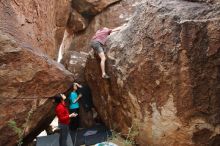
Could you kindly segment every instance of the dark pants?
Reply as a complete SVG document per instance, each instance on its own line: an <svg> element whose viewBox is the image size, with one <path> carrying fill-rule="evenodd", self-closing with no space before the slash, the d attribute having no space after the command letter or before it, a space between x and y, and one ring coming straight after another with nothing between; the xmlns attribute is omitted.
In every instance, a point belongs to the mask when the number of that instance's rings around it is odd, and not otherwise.
<svg viewBox="0 0 220 146"><path fill-rule="evenodd" d="M64 124L60 123L59 124L60 131L59 144L61 146L67 146L67 140L69 132L69 125Z"/></svg>
<svg viewBox="0 0 220 146"><path fill-rule="evenodd" d="M70 118L70 130L75 130L79 127L79 108L75 109L71 109L69 110L70 114L75 113L77 113L78 115L75 117Z"/></svg>

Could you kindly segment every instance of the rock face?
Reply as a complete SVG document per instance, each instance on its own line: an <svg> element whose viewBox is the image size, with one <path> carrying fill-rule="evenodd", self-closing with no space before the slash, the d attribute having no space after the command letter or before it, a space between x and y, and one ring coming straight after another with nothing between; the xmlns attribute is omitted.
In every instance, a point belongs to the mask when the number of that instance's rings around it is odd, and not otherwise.
<svg viewBox="0 0 220 146"><path fill-rule="evenodd" d="M48 0L44 1L34 0L3 0L0 4L0 16L1 18L0 27L2 31L11 35L15 37L18 43L24 44L26 46L31 46L40 50L47 54L53 58L57 57L58 48L62 40L63 33L65 28L68 17L69 7L69 0Z"/></svg>
<svg viewBox="0 0 220 146"><path fill-rule="evenodd" d="M86 66L86 78L93 92L94 103L102 119L108 126L124 133L129 133L132 139L132 133L136 136L135 141L142 146L150 145L163 146L189 146L220 145L220 117L220 59L220 6L203 3L174 0L149 0L140 5L137 9L135 15L125 28L109 37L107 44L109 50L108 54L107 71L111 77L110 81L101 79L101 72L99 66L99 60L93 57L88 58ZM138 132L138 135L134 134Z"/></svg>
<svg viewBox="0 0 220 146"><path fill-rule="evenodd" d="M86 18L88 18L88 19L100 12L108 6L117 2L121 0L97 0L99 1L95 0L72 0L72 7Z"/></svg>
<svg viewBox="0 0 220 146"><path fill-rule="evenodd" d="M58 50L57 49L60 44L63 34L64 28L66 24L68 15L68 1L64 0L43 1L33 0L27 0L23 1L19 0L4 0L0 2L0 68L0 110L1 114L0 119L0 146L9 146L16 145L17 142L23 138L23 142L26 142L32 139L49 124L54 115L53 102L47 97L51 97L58 93L63 92L68 88L70 83L73 81L72 74L66 70L50 58L56 58Z"/></svg>
<svg viewBox="0 0 220 146"><path fill-rule="evenodd" d="M65 53L63 57L64 58L61 62L65 67L68 70L72 73L73 73L74 79L79 83L83 83L81 84L85 83L85 76L84 78L85 71L85 67L86 61L88 54L81 52L72 51L69 51L65 52Z"/></svg>
<svg viewBox="0 0 220 146"><path fill-rule="evenodd" d="M16 127L22 131L23 137L28 136L28 134L34 131L35 135L43 129L39 129L42 125L46 126L46 123L41 123L47 121L46 119L53 117L53 103L48 99L41 99L44 97L51 97L56 94L60 92L64 92L69 86L73 80L71 76L72 74L52 60L45 55L37 53L29 48L23 46L19 46L17 42L13 38L6 35L1 32L0 35L0 84L0 98L1 103L0 110L1 114L0 123L0 145L14 145L18 139L18 133L13 126L8 123L12 122L16 123Z"/></svg>
<svg viewBox="0 0 220 146"><path fill-rule="evenodd" d="M208 3L215 4L215 3L220 4L220 1L218 0L188 0L186 1L195 2L204 2Z"/></svg>
<svg viewBox="0 0 220 146"><path fill-rule="evenodd" d="M67 29L69 34L73 34L83 30L87 27L87 23L88 23L86 19L77 12L76 10L72 9L68 19L67 25Z"/></svg>

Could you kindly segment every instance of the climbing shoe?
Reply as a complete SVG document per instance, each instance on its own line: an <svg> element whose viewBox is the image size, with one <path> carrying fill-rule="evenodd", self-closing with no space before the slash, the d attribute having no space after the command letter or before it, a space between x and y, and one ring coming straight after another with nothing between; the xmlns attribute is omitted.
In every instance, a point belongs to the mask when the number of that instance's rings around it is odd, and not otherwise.
<svg viewBox="0 0 220 146"><path fill-rule="evenodd" d="M106 74L105 73L102 77L102 78L107 79L111 78Z"/></svg>

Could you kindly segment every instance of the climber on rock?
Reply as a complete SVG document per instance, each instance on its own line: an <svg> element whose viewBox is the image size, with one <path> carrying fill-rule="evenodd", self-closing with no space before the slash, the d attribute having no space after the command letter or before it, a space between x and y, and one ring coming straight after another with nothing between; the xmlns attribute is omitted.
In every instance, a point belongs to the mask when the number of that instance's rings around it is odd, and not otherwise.
<svg viewBox="0 0 220 146"><path fill-rule="evenodd" d="M90 45L93 49L95 52L96 53L97 53L101 60L100 67L101 65L102 77L103 78L107 79L110 78L106 73L105 68L105 63L106 59L105 55L105 51L104 47L108 36L113 32L118 31L120 30L122 26L118 27L114 29L110 29L105 27L98 30L92 38Z"/></svg>
<svg viewBox="0 0 220 146"><path fill-rule="evenodd" d="M56 105L55 112L58 118L59 124L60 134L59 141L59 145L62 146L67 146L67 139L69 131L69 128L70 118L75 117L78 115L75 113L69 114L69 113L64 100L66 99L66 96L62 94L58 95L57 94L54 98Z"/></svg>

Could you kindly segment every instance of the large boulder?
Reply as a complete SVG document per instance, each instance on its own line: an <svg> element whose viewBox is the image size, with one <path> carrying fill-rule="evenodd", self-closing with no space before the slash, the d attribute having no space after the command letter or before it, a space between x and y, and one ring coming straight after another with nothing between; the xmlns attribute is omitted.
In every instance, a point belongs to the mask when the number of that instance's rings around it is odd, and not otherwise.
<svg viewBox="0 0 220 146"><path fill-rule="evenodd" d="M0 2L0 67L0 110L1 114L0 119L0 145L5 146L12 145L16 145L17 142L21 143L21 141L26 142L34 139L42 130L48 126L54 116L53 102L47 97L51 97L68 89L73 79L72 74L59 64L52 60L56 58L58 50L58 46L60 45L67 20L69 3L67 0L40 1L36 0L27 0L23 1L19 0L4 0Z"/></svg>
<svg viewBox="0 0 220 146"><path fill-rule="evenodd" d="M80 14L76 11L77 10L72 9L68 19L67 25L67 29L69 34L73 34L84 30L87 27L88 23L86 19Z"/></svg>
<svg viewBox="0 0 220 146"><path fill-rule="evenodd" d="M99 1L95 0L72 0L72 7L86 18L89 19L96 15L98 13L103 11L103 9L104 9L110 5L111 5L121 0L97 0Z"/></svg>
<svg viewBox="0 0 220 146"><path fill-rule="evenodd" d="M18 43L20 43L30 47L31 46L40 50L47 54L51 57L55 59L57 56L58 49L61 42L63 34L69 14L69 10L70 4L68 0L48 0L44 1L34 0L3 0L0 4L0 16L1 20L0 25L0 29L4 32L9 34L13 36L17 39Z"/></svg>
<svg viewBox="0 0 220 146"><path fill-rule="evenodd" d="M54 61L44 54L35 51L20 45L11 37L1 32L0 35L0 60L1 64L0 69L0 98L1 104L0 109L1 113L0 124L0 145L14 145L19 138L27 136L33 132L36 134L43 130L42 125L46 126L48 121L54 114L51 114L54 112L52 106L53 102L46 98L56 95L55 94L64 92L69 86L73 80L72 74L64 69L64 67L58 64Z"/></svg>
<svg viewBox="0 0 220 146"><path fill-rule="evenodd" d="M99 60L92 56L88 58L86 66L86 79L92 90L94 103L102 119L108 126L121 132L131 139L135 138L136 142L142 146L150 145L167 146L220 145L220 131L219 127L220 123L220 68L220 28L220 5L176 0L149 0L140 5L131 21L120 32L110 35L107 44L108 50L107 73L112 77L108 80L101 79L101 71L99 65Z"/></svg>

